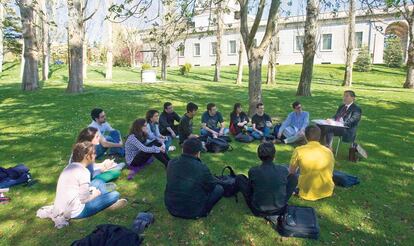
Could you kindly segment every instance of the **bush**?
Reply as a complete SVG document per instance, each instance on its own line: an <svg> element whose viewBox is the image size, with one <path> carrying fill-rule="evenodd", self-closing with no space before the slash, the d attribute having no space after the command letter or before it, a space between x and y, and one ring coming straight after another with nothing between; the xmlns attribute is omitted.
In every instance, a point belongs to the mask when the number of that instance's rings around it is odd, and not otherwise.
<svg viewBox="0 0 414 246"><path fill-rule="evenodd" d="M123 55L118 55L113 57L113 66L116 67L128 67L129 65L129 61L128 57L122 56Z"/></svg>
<svg viewBox="0 0 414 246"><path fill-rule="evenodd" d="M384 63L389 67L395 67L393 68L401 67L403 63L403 53L401 45L401 41L400 38L396 37L390 37L392 38L387 38L386 42L386 46L384 52Z"/></svg>
<svg viewBox="0 0 414 246"><path fill-rule="evenodd" d="M193 66L189 63L186 63L180 67L180 71L181 75L187 75L190 71L192 67Z"/></svg>
<svg viewBox="0 0 414 246"><path fill-rule="evenodd" d="M143 64L142 65L142 70L149 70L153 67L149 64L147 63L145 63Z"/></svg>
<svg viewBox="0 0 414 246"><path fill-rule="evenodd" d="M362 47L354 64L354 70L357 71L362 72L366 72L371 71L372 67L371 55L370 57L370 55L367 47Z"/></svg>

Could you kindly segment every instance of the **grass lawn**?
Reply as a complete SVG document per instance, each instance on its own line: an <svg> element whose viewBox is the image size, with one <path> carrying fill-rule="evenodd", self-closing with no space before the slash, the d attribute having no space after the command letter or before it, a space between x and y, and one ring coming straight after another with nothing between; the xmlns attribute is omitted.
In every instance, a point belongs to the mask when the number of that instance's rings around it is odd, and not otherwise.
<svg viewBox="0 0 414 246"><path fill-rule="evenodd" d="M126 181L127 171L123 171L121 178L116 182L122 195L132 200L145 198L153 203L156 222L146 231L144 243L150 245L272 245L282 242L287 245L305 245L328 244L353 245L411 245L414 240L414 154L414 91L401 88L404 81L404 71L374 65L374 71L367 73L354 73L354 89L358 95L357 102L364 112L358 133L358 140L369 154L369 159L354 163L347 162L347 146L342 144L335 168L359 176L361 184L350 189L336 188L333 197L315 202L304 201L296 197L290 199L290 204L312 206L317 210L321 231L320 241L280 237L263 219L252 216L240 194L238 203L233 199L222 199L215 207L209 217L195 221L178 219L169 215L164 206L165 170L158 162L145 169L131 181ZM110 223L128 226L142 208L129 207L113 212L105 211L87 219L72 221L69 226L57 231L53 226L52 221L35 218L37 209L53 202L58 176L67 163L75 139L79 131L90 123L89 111L96 106L104 108L111 125L126 134L133 120L144 115L148 108L161 109L164 101L171 101L180 115L184 113L186 102L195 101L200 107L195 123L200 122L200 116L208 102L216 102L226 121L234 103L241 102L247 107L247 82L240 87L233 84L236 77L236 67L225 67L222 72L223 82L213 84L213 68L194 68L187 77L180 76L177 68L168 70L169 82L158 84L138 84L139 71L115 67L113 83L104 80L104 68L90 66L84 93L79 95L66 95L67 70L65 66L53 66L51 79L43 84L43 88L35 92L24 92L20 91L19 65L8 63L0 77L0 166L7 167L20 163L28 164L34 177L41 181L32 187L15 187L7 194L13 201L7 205L0 205L0 245L67 245L91 232L97 224ZM343 66L337 65L314 66L313 97L299 98L312 119L331 117L341 102L344 88L340 86L343 75ZM290 105L294 100L301 66L278 66L277 86L263 86L263 95L266 111L274 117L284 118L291 109ZM202 159L216 175L226 165L231 165L240 173L246 173L251 166L259 164L256 155L257 143L243 144L233 142L234 151L221 154L203 154ZM288 163L293 149L291 146L277 145L277 163ZM180 149L171 156L180 154Z"/></svg>

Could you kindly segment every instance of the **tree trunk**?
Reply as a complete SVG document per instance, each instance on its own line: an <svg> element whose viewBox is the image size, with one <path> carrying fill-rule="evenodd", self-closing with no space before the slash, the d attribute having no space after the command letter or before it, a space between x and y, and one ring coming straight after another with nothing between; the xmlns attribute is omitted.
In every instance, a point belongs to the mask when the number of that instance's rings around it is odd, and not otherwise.
<svg viewBox="0 0 414 246"><path fill-rule="evenodd" d="M272 40L269 47L269 59L268 64L267 79L266 83L269 85L271 85L275 84L276 72L276 51L277 53L276 46L276 34L272 39Z"/></svg>
<svg viewBox="0 0 414 246"><path fill-rule="evenodd" d="M82 8L82 0L67 0L68 12L68 26L69 48L69 62L70 66L69 75L69 81L67 89L67 92L72 93L78 93L83 91L83 40L84 30Z"/></svg>
<svg viewBox="0 0 414 246"><path fill-rule="evenodd" d="M239 51L238 63L237 76L236 83L237 85L241 85L242 84L243 70L243 53L244 47L242 38L240 38Z"/></svg>
<svg viewBox="0 0 414 246"><path fill-rule="evenodd" d="M48 79L49 75L49 50L48 52L49 44L49 18L48 13L46 8L46 4L45 0L42 0L38 3L40 3L40 7L42 12L41 15L41 37L42 43L41 47L42 51L42 80L45 81Z"/></svg>
<svg viewBox="0 0 414 246"><path fill-rule="evenodd" d="M136 52L135 48L133 48L131 54L131 59L130 64L131 68L134 68L136 63L135 62Z"/></svg>
<svg viewBox="0 0 414 246"><path fill-rule="evenodd" d="M414 45L413 41L410 41L408 52L407 67L406 80L403 86L404 88L408 88L413 89L414 87Z"/></svg>
<svg viewBox="0 0 414 246"><path fill-rule="evenodd" d="M223 33L223 25L224 25L222 17L222 1L219 1L216 8L216 19L217 25L216 36L217 40L216 45L216 57L215 70L214 77L213 81L218 82L220 81L220 77L221 77L220 73L221 69L221 45Z"/></svg>
<svg viewBox="0 0 414 246"><path fill-rule="evenodd" d="M261 87L262 83L262 78L261 74L262 70L262 60L263 58L259 56L251 56L251 57L248 62L249 64L249 93L248 91L249 99L249 109L248 113L250 117L251 116L255 113L256 109L256 105L260 102L262 102L262 91Z"/></svg>
<svg viewBox="0 0 414 246"><path fill-rule="evenodd" d="M164 52L166 52L164 47L162 47L161 60L161 80L164 81L167 79L167 73L166 75L167 65L167 54Z"/></svg>
<svg viewBox="0 0 414 246"><path fill-rule="evenodd" d="M313 73L314 58L316 51L316 39L317 25L318 7L317 0L307 0L307 12L305 26L304 49L302 69L301 76L296 95L299 96L311 96L311 85Z"/></svg>
<svg viewBox="0 0 414 246"><path fill-rule="evenodd" d="M414 24L413 22L409 22L409 43L408 52L407 67L407 71L406 80L403 86L404 88L408 88L413 89L414 87Z"/></svg>
<svg viewBox="0 0 414 246"><path fill-rule="evenodd" d="M29 0L22 0L18 2L20 10L21 15L22 27L23 32L22 33L24 41L24 65L22 79L22 89L26 91L30 91L38 89L39 85L38 64L38 55L36 33L34 25L35 20L34 17L34 5L33 1Z"/></svg>
<svg viewBox="0 0 414 246"><path fill-rule="evenodd" d="M106 79L108 80L112 80L112 76L113 60L113 50L112 29L112 23L110 20L106 20L107 26L107 55L106 74ZM112 6L112 1L107 1L107 6Z"/></svg>
<svg viewBox="0 0 414 246"><path fill-rule="evenodd" d="M3 62L4 58L3 41L3 29L4 11L3 4L0 4L0 74L3 70Z"/></svg>
<svg viewBox="0 0 414 246"><path fill-rule="evenodd" d="M355 20L356 4L356 0L350 0L349 3L349 20L348 26L349 24L348 33L348 45L346 51L346 61L344 79L342 86L352 86L352 82L353 62L353 57L355 38Z"/></svg>
<svg viewBox="0 0 414 246"><path fill-rule="evenodd" d="M87 75L88 61L88 53L87 55L88 47L88 43L87 39L86 32L84 33L83 48L83 65L82 69L83 73L83 79L87 79Z"/></svg>

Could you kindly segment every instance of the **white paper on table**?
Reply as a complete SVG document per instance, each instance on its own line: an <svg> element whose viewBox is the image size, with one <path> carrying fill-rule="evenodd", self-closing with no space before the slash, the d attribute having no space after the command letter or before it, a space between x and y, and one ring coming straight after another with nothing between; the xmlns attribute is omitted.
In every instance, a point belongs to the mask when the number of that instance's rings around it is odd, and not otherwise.
<svg viewBox="0 0 414 246"><path fill-rule="evenodd" d="M340 122L332 120L328 121L328 120L319 119L317 120L313 120L311 121L319 125L325 125L341 127L345 127L343 123L344 122Z"/></svg>

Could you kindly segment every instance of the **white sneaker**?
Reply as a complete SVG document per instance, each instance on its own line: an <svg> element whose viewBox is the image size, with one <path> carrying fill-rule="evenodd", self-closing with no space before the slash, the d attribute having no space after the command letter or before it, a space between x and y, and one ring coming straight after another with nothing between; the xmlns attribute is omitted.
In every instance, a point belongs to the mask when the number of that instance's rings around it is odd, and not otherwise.
<svg viewBox="0 0 414 246"><path fill-rule="evenodd" d="M175 151L176 149L176 147L174 146L170 146L168 150L170 152L171 151Z"/></svg>
<svg viewBox="0 0 414 246"><path fill-rule="evenodd" d="M106 209L110 210L114 210L122 208L126 206L127 204L127 200L122 198L118 200L113 204Z"/></svg>

